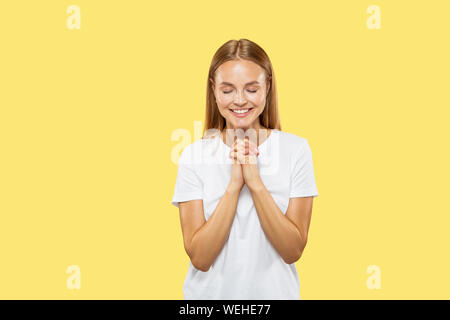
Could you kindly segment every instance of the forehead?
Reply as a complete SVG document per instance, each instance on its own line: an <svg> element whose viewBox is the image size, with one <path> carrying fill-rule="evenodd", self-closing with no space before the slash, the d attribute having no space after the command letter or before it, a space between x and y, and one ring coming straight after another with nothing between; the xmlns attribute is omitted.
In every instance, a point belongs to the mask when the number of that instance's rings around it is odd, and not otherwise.
<svg viewBox="0 0 450 320"><path fill-rule="evenodd" d="M215 78L217 84L219 85L223 82L227 82L238 85L244 85L249 82L253 81L257 81L261 84L264 83L265 75L264 69L263 69L257 64L251 61L245 60L234 60L230 61L227 61L218 67L216 71Z"/></svg>

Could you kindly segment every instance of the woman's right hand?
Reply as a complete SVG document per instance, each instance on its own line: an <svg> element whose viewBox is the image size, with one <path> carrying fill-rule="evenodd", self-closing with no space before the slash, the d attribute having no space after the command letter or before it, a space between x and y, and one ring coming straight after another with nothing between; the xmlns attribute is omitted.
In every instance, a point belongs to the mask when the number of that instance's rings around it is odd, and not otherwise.
<svg viewBox="0 0 450 320"><path fill-rule="evenodd" d="M233 191L240 191L244 185L244 181L243 172L241 164L238 159L238 155L235 146L236 148L237 139L235 139L235 141L233 145L229 154L229 156L232 160L233 161L231 170L231 174L229 186L232 190Z"/></svg>

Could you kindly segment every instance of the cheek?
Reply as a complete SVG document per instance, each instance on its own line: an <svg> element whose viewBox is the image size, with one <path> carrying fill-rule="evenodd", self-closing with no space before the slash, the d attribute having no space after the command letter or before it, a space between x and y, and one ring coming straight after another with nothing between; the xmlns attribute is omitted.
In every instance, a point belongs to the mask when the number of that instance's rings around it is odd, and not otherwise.
<svg viewBox="0 0 450 320"><path fill-rule="evenodd" d="M231 95L227 96L228 95L219 94L216 100L219 105L227 105L231 102L233 101L233 98L232 100Z"/></svg>
<svg viewBox="0 0 450 320"><path fill-rule="evenodd" d="M265 102L265 98L264 94L257 94L259 95L254 95L248 98L254 105L259 106L259 107L264 106Z"/></svg>

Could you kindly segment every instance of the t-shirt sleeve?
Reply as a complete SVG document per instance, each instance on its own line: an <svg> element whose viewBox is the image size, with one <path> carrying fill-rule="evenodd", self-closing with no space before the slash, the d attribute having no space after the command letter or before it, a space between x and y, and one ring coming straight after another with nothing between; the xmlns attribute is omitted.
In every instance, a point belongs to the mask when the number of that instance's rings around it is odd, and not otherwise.
<svg viewBox="0 0 450 320"><path fill-rule="evenodd" d="M174 192L171 203L175 206L179 207L178 203L180 202L192 200L197 199L203 199L203 184L196 171L195 166L192 160L190 149L190 146L187 146L183 151L179 157L177 175Z"/></svg>
<svg viewBox="0 0 450 320"><path fill-rule="evenodd" d="M306 197L310 196L317 197L318 195L315 179L312 154L310 147L306 138L303 138L302 143L298 149L294 154L293 160L291 168L291 184L290 197Z"/></svg>

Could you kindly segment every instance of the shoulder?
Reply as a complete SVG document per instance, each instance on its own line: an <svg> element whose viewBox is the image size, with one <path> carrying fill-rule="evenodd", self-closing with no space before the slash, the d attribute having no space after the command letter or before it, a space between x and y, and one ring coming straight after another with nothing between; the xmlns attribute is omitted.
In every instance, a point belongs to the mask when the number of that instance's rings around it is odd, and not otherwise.
<svg viewBox="0 0 450 320"><path fill-rule="evenodd" d="M200 138L191 143L184 147L181 153L179 158L179 162L183 163L196 164L196 161L201 161L204 156L205 151L214 147L217 142L217 139L211 138Z"/></svg>
<svg viewBox="0 0 450 320"><path fill-rule="evenodd" d="M304 137L291 133L283 131L278 130L276 131L278 134L279 138L279 142L281 143L290 150L295 153L305 149L305 148L309 147L308 140Z"/></svg>
<svg viewBox="0 0 450 320"><path fill-rule="evenodd" d="M291 163L294 163L308 161L312 158L312 152L307 138L288 132L279 131L279 143L281 147L281 150L284 150L284 154L290 159Z"/></svg>

